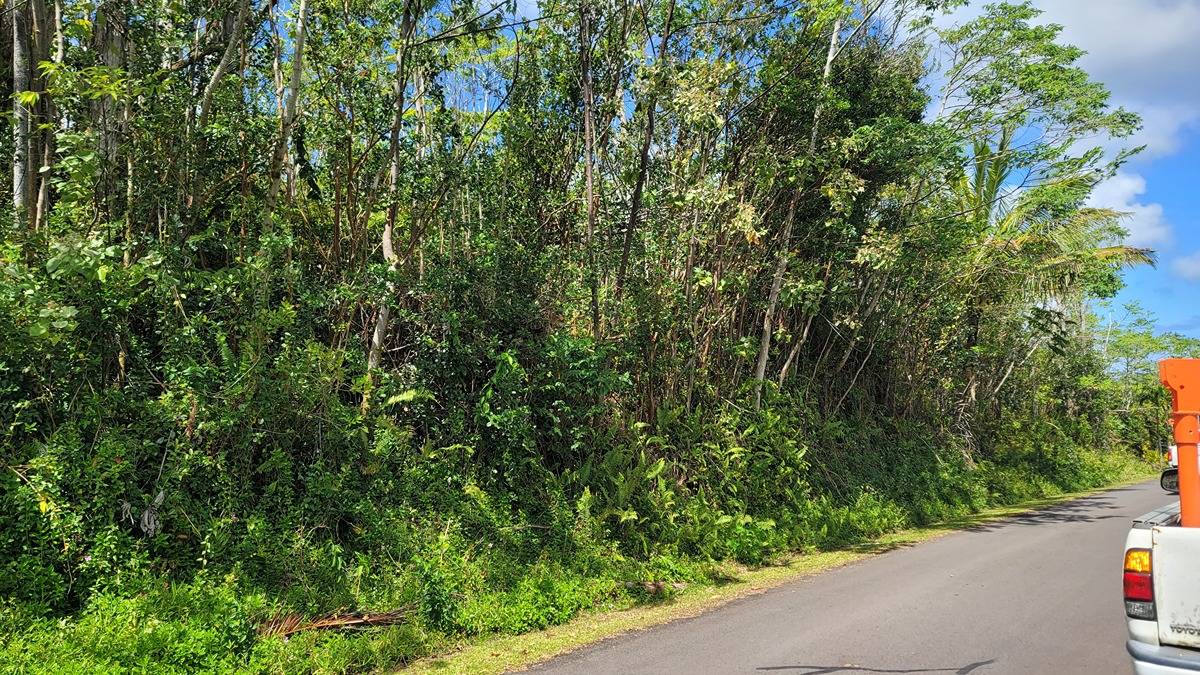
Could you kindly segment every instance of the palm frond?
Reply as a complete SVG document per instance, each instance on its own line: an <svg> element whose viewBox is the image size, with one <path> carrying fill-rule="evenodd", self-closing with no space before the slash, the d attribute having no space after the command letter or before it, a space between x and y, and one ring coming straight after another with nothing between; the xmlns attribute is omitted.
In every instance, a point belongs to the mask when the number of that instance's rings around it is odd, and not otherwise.
<svg viewBox="0 0 1200 675"><path fill-rule="evenodd" d="M1122 267L1130 267L1141 265L1157 266L1157 259L1156 252L1152 249L1126 246L1122 245L1104 247L1094 250L1092 254L1095 258L1107 261Z"/></svg>

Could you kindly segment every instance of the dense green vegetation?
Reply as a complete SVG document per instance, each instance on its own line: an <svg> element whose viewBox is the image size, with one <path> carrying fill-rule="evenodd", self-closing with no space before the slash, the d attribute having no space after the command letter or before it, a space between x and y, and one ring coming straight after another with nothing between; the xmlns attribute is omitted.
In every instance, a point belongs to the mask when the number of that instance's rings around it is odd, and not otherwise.
<svg viewBox="0 0 1200 675"><path fill-rule="evenodd" d="M4 668L55 671L357 671L395 666L474 634L536 630L605 603L637 602L675 582L710 582L712 561L768 562L780 552L837 546L997 504L1109 483L1166 444L1165 395L1154 379L1154 355L1196 351L1186 338L1153 335L1146 317L1099 304L1119 290L1122 267L1151 262L1151 252L1123 246L1119 214L1082 206L1091 189L1125 158L1100 152L1139 124L1075 65L1080 55L1026 5L995 4L952 29L933 21L953 0L750 2L642 0L481 4L422 0L97 2L31 0L5 8L2 31L14 57L2 67L13 133L1 143L13 177L0 250L0 656ZM361 632L301 631L286 640L265 628L353 612L400 612L399 622Z"/></svg>

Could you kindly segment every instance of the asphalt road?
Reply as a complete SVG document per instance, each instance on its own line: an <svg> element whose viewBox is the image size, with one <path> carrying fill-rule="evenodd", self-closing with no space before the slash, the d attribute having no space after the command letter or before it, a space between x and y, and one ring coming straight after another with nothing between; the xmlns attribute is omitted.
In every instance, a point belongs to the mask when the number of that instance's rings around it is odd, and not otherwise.
<svg viewBox="0 0 1200 675"><path fill-rule="evenodd" d="M534 671L559 674L775 673L809 675L841 673L1080 674L1129 673L1120 579L1123 544L1131 519L1169 502L1155 481L1110 491L897 550L735 602L707 614L606 641L548 662Z"/></svg>

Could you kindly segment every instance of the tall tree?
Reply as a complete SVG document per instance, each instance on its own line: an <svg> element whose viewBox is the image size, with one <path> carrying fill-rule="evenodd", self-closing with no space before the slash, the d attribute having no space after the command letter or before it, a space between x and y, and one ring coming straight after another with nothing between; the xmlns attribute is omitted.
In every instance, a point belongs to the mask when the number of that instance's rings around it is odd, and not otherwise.
<svg viewBox="0 0 1200 675"><path fill-rule="evenodd" d="M267 191L264 213L269 228L273 217L273 212L276 205L282 180L282 174L295 121L304 65L304 54L308 16L308 0L300 0L297 7L292 49L290 74L286 90L281 89L277 92L280 100L278 133L270 159L268 173L270 183Z"/></svg>
<svg viewBox="0 0 1200 675"><path fill-rule="evenodd" d="M799 196L793 191L781 236L766 307L764 312L758 352L754 373L755 386L754 401L755 410L760 407L762 389L769 357L772 335L775 329L775 316L779 298L791 253L791 242L795 216L796 201ZM809 156L816 153L819 134L819 126L824 103L823 99L829 84L833 63L839 49L843 17L839 11L833 23L821 79L821 99L814 108L811 134L808 150Z"/></svg>
<svg viewBox="0 0 1200 675"><path fill-rule="evenodd" d="M10 9L12 34L13 145L12 168L12 202L16 221L22 224L27 223L29 218L29 169L31 126L28 92L30 88L30 45L29 22L30 4L23 3Z"/></svg>
<svg viewBox="0 0 1200 675"><path fill-rule="evenodd" d="M599 298L599 279L595 236L597 224L597 198L595 190L594 164L595 160L595 121L592 64L592 10L589 0L582 0L579 6L579 47L580 81L583 103L584 143L584 170L586 213L586 265L584 273L590 296L590 311L593 336L598 340L601 335L601 322Z"/></svg>

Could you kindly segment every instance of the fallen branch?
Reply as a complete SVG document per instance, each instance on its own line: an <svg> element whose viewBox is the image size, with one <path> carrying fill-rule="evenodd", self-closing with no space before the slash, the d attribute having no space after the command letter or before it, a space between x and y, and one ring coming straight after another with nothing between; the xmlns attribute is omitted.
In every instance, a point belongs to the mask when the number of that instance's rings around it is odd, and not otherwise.
<svg viewBox="0 0 1200 675"><path fill-rule="evenodd" d="M683 591L688 585L682 582L669 583L660 581L634 582L628 581L622 584L628 590L635 590L639 589L651 595L662 595L669 587L675 591Z"/></svg>
<svg viewBox="0 0 1200 675"><path fill-rule="evenodd" d="M355 612L344 614L334 614L305 623L299 614L290 614L278 615L263 623L258 629L259 635L285 637L302 631L355 628L400 624L410 613L408 608L393 611L373 613Z"/></svg>

